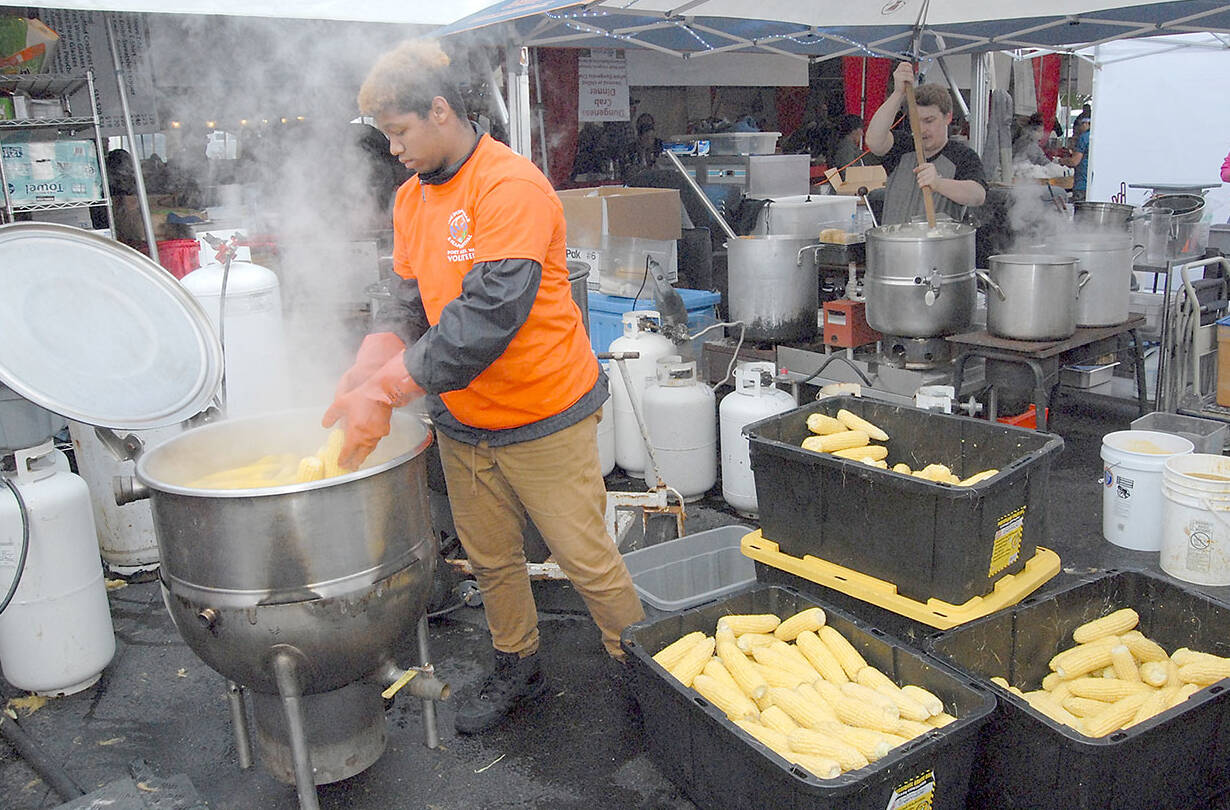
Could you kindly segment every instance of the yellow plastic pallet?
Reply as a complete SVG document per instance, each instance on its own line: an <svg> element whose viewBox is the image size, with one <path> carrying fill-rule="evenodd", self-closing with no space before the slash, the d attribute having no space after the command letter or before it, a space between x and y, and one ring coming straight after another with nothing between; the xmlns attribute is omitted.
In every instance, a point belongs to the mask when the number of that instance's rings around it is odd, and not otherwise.
<svg viewBox="0 0 1230 810"><path fill-rule="evenodd" d="M1038 546L1035 554L1019 573L1000 577L990 594L974 597L957 606L934 598L921 602L898 594L896 585L810 555L800 558L780 552L778 544L763 537L759 529L742 537L741 548L744 555L754 560L936 628L945 630L987 615L1019 602L1058 573L1061 566L1060 558L1054 551Z"/></svg>

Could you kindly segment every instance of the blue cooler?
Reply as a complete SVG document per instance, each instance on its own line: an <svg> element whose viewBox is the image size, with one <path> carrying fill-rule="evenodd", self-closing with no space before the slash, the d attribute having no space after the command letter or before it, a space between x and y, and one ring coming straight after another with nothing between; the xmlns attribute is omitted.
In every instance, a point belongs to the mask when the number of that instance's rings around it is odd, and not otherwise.
<svg viewBox="0 0 1230 810"><path fill-rule="evenodd" d="M622 314L634 310L654 310L655 306L651 292L638 298L618 297L590 291L588 295L589 320L591 345L596 353L608 351L611 343L622 335ZM677 288L687 311L689 333L694 334L704 328L718 322L716 308L720 300L720 294L712 291ZM693 350L695 357L699 360L701 346L705 340L719 339L721 335L719 330L714 330L698 341L694 341Z"/></svg>

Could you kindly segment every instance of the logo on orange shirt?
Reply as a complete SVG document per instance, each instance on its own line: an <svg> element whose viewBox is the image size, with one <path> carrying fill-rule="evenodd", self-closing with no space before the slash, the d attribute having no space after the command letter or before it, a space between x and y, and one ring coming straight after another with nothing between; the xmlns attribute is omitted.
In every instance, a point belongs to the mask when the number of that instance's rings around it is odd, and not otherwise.
<svg viewBox="0 0 1230 810"><path fill-rule="evenodd" d="M470 216L462 209L458 209L451 214L448 221L448 242L456 249L446 251L447 261L454 262L472 261L474 257L474 248L466 248L473 236Z"/></svg>

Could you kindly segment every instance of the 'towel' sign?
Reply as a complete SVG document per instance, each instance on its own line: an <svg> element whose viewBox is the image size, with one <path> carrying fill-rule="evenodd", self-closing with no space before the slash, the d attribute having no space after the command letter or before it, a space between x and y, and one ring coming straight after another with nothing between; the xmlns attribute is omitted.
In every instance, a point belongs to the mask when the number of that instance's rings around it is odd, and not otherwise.
<svg viewBox="0 0 1230 810"><path fill-rule="evenodd" d="M587 55L579 56L578 73L579 102L578 107L578 117L581 122L603 121L625 121L630 120L627 68L624 51L612 49L590 49Z"/></svg>

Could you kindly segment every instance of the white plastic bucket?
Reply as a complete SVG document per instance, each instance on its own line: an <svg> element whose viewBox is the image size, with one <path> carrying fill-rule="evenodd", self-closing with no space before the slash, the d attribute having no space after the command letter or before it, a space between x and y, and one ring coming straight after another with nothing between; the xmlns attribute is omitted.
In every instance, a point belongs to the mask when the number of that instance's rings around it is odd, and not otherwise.
<svg viewBox="0 0 1230 810"><path fill-rule="evenodd" d="M1159 551L1161 547L1162 523L1162 500L1161 483L1163 466L1169 457L1193 453L1194 445L1190 440L1173 434L1151 431L1128 430L1109 433L1103 439L1101 457L1104 463L1103 534L1107 541L1119 546L1136 550Z"/></svg>
<svg viewBox="0 0 1230 810"><path fill-rule="evenodd" d="M1163 528L1160 565L1165 572L1181 580L1197 584L1219 586L1230 585L1230 458L1219 455L1189 454L1169 458L1163 467Z"/></svg>

